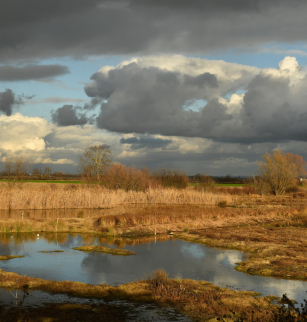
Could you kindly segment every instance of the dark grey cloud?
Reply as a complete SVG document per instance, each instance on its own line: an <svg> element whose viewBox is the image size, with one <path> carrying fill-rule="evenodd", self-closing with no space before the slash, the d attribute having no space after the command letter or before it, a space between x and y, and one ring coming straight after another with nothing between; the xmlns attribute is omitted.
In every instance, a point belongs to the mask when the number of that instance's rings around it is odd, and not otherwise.
<svg viewBox="0 0 307 322"><path fill-rule="evenodd" d="M12 115L13 110L14 108L18 108L20 105L24 104L24 99L32 99L33 97L34 96L16 95L11 89L7 89L3 92L0 92L0 111L4 113L8 116Z"/></svg>
<svg viewBox="0 0 307 322"><path fill-rule="evenodd" d="M178 136L208 138L221 142L237 142L247 144L258 142L278 142L290 140L298 140L307 141L307 130L305 125L307 120L307 94L305 89L307 85L307 73L301 69L294 58L287 57L281 62L279 70L264 70L250 80L245 86L246 93L242 102L238 102L236 106L229 108L228 103L209 94L219 89L220 83L219 78L214 75L206 73L194 77L154 67L142 68L135 63L111 70L107 73L97 72L92 77L92 82L85 87L85 92L90 96L99 96L106 100L101 105L101 109L96 121L98 127L112 131L125 133L158 134L169 136ZM186 102L195 100L207 100L206 104L197 111L186 108ZM222 83L223 90L219 95L224 95L227 91ZM228 89L237 90L230 85Z"/></svg>
<svg viewBox="0 0 307 322"><path fill-rule="evenodd" d="M156 138L149 136L142 136L139 138L133 136L125 139L126 138L121 138L120 141L121 144L128 144L132 150L135 150L145 148L153 149L154 148L164 148L173 142L173 141L168 139Z"/></svg>
<svg viewBox="0 0 307 322"><path fill-rule="evenodd" d="M92 75L93 82L84 88L88 96L98 96L109 101L101 103L101 111L96 120L98 127L125 133L133 132L169 135L194 136L200 135L202 130L200 126L205 128L208 133L212 127L217 126L223 121L231 118L226 112L226 108L215 99L210 100L201 113L183 109L186 102L195 99L207 99L207 90L218 87L216 76L208 73L194 77L153 67L147 68L141 68L135 62L120 69L110 70L107 75L100 72Z"/></svg>
<svg viewBox="0 0 307 322"><path fill-rule="evenodd" d="M33 80L53 77L69 73L69 70L67 66L57 65L29 65L22 67L4 66L0 66L0 81L16 81Z"/></svg>
<svg viewBox="0 0 307 322"><path fill-rule="evenodd" d="M89 111L93 110L101 103L103 99L99 97L94 97L94 99L93 97L89 103L85 103L82 108L85 110Z"/></svg>
<svg viewBox="0 0 307 322"><path fill-rule="evenodd" d="M60 126L82 125L83 125L89 122L89 118L88 118L84 115L86 114L78 113L77 108L72 105L63 105L63 106L54 111L53 110L51 114L52 118L52 121Z"/></svg>
<svg viewBox="0 0 307 322"><path fill-rule="evenodd" d="M305 32L307 25L305 14L307 7L306 1L300 0L289 1L283 0L210 0L206 1L198 0L192 2L181 0L160 1L150 0L114 0L110 1L104 0L56 0L48 3L37 0L30 0L26 2L19 0L14 1L5 0L1 1L0 23L0 61L11 60L23 58L39 58L55 56L71 56L79 58L85 55L96 54L135 54L160 52L169 53L173 52L198 54L215 50L238 47L250 47L271 42L282 42L305 41L307 37Z"/></svg>

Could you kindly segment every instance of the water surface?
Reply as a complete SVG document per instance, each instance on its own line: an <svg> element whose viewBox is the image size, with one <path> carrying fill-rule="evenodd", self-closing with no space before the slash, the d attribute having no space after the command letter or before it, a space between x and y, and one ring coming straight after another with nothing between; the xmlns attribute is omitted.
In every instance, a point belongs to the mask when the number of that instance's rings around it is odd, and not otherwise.
<svg viewBox="0 0 307 322"><path fill-rule="evenodd" d="M284 293L289 297L301 303L306 296L307 282L278 279L269 277L253 276L239 272L234 270L235 264L246 259L245 255L239 251L218 249L171 238L164 241L157 239L133 245L135 241L126 241L122 239L109 239L79 235L75 236L65 234L41 235L39 237L14 234L10 236L3 234L0 249L1 254L10 255L24 255L25 257L0 262L0 268L4 270L46 279L77 281L92 284L104 284L117 285L146 278L148 274L159 268L166 270L171 278L179 276L179 277L197 280L205 280L219 286L237 290L250 290L260 292L263 296L272 294L280 296ZM118 244L138 254L125 257L99 253L86 253L71 249L85 244L100 245L116 248ZM63 253L42 253L38 251L53 251L62 249Z"/></svg>

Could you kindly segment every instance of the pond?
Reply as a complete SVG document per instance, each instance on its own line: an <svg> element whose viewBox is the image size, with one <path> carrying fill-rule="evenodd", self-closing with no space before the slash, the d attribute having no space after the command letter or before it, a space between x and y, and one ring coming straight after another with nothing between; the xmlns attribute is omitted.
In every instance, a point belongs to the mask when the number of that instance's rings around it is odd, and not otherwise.
<svg viewBox="0 0 307 322"><path fill-rule="evenodd" d="M250 290L258 292L265 296L271 294L280 296L284 293L301 304L306 297L307 283L302 281L296 281L249 275L234 270L236 263L246 259L246 255L238 251L213 248L168 237L139 240L109 239L99 237L63 234L45 234L39 236L18 234L6 235L0 235L0 252L4 255L24 255L25 257L0 262L0 268L6 271L15 272L19 274L47 279L77 281L93 284L103 284L118 285L137 280L141 280L158 268L162 268L169 273L170 278L179 277L197 280L205 280L219 286L237 290ZM99 253L86 253L71 249L82 245L101 245L111 247L121 246L137 254L125 257ZM59 249L64 252L51 252ZM40 251L51 251L46 253Z"/></svg>

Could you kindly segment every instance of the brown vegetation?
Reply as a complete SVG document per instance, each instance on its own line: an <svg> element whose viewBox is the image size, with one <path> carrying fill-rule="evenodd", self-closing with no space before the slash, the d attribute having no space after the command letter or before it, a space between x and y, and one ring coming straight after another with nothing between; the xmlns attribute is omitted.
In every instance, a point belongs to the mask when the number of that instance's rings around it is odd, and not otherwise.
<svg viewBox="0 0 307 322"><path fill-rule="evenodd" d="M116 163L109 167L107 173L104 177L104 182L106 187L110 189L121 189L125 191L144 191L148 190L151 185L151 179L148 173L137 169L133 167L127 167L120 163Z"/></svg>
<svg viewBox="0 0 307 322"><path fill-rule="evenodd" d="M171 187L179 189L183 189L187 187L189 183L189 179L187 176L185 171L182 171L174 169L160 169L155 171L154 171L149 175L154 179L155 179L157 183L163 187Z"/></svg>

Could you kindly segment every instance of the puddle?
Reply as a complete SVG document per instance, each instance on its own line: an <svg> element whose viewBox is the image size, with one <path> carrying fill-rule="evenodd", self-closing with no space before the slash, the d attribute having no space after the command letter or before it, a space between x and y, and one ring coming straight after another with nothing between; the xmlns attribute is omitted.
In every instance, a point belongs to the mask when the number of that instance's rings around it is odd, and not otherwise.
<svg viewBox="0 0 307 322"><path fill-rule="evenodd" d="M77 281L92 284L104 284L117 285L146 278L148 274L159 268L166 270L171 278L178 276L196 280L205 280L219 286L237 290L251 290L265 295L273 294L281 297L283 293L300 303L306 298L307 282L270 278L272 277L251 276L234 270L235 263L245 260L245 255L239 251L218 249L171 238L164 241L152 238L145 243L131 242L120 239L108 239L96 237L63 234L43 235L36 239L36 235L27 235L20 234L9 236L0 235L0 252L4 255L23 255L24 257L0 262L0 268L6 271L15 272L19 274L47 279ZM71 249L83 245L97 245L96 244L115 248L119 244L126 249L136 252L137 255L127 257L98 253L86 253ZM64 252L52 252L56 250L61 250ZM49 253L43 253L39 251L46 251Z"/></svg>

